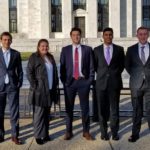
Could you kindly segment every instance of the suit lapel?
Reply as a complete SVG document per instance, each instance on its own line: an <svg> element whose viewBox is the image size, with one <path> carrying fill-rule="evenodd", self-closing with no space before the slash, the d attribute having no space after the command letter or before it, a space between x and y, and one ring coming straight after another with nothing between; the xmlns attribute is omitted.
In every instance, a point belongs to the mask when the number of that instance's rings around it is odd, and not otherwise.
<svg viewBox="0 0 150 150"><path fill-rule="evenodd" d="M147 60L145 64L146 65L150 60L150 43L148 43L149 47L149 55Z"/></svg>
<svg viewBox="0 0 150 150"><path fill-rule="evenodd" d="M13 51L10 49L10 59L8 67L9 69L13 63L14 55Z"/></svg>
<svg viewBox="0 0 150 150"><path fill-rule="evenodd" d="M113 45L113 50L112 57L110 62L110 66L112 64L113 60L114 60L116 55L117 55L117 48L113 43L112 47Z"/></svg>
<svg viewBox="0 0 150 150"><path fill-rule="evenodd" d="M85 52L85 48L82 44L81 47L81 53L82 51L81 60L81 67L83 71L83 67L84 65L83 66L84 62Z"/></svg>
<svg viewBox="0 0 150 150"><path fill-rule="evenodd" d="M1 48L0 50L0 63L4 63L3 64L5 67L6 69L5 59L4 61L3 52Z"/></svg>
<svg viewBox="0 0 150 150"><path fill-rule="evenodd" d="M134 54L135 52L135 57L137 57L137 59L142 66L143 64L139 55L139 51L138 44L136 44L135 47Z"/></svg>
<svg viewBox="0 0 150 150"><path fill-rule="evenodd" d="M73 65L74 67L73 62L73 58L74 60L73 56L74 58L73 53L73 46L71 44L68 49L68 56L69 64L71 64L71 69L72 67L71 71L72 69L72 75L73 73Z"/></svg>

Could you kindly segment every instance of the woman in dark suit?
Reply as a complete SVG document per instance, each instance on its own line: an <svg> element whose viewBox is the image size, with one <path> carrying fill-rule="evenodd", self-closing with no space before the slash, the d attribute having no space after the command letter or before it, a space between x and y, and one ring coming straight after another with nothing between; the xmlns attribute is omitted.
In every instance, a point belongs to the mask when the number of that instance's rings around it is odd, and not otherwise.
<svg viewBox="0 0 150 150"><path fill-rule="evenodd" d="M57 69L55 61L53 55L48 52L49 48L49 44L47 40L45 39L41 39L38 43L37 48L37 52L34 53L30 56L29 61L27 67L27 76L30 83L29 98L29 104L33 105L33 116L34 134L37 144L43 144L48 141L50 140L49 133L49 117L50 109L52 102L58 103L57 102L57 90L58 80Z"/></svg>

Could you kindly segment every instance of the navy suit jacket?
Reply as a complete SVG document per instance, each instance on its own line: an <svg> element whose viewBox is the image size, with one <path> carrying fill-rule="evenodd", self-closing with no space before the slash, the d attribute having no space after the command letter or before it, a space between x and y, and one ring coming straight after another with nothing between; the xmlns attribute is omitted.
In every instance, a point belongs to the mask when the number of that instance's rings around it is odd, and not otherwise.
<svg viewBox="0 0 150 150"><path fill-rule="evenodd" d="M10 49L10 60L8 68L6 66L5 61L3 56L3 52L1 48L0 49L0 91L1 93L4 89L5 85L5 76L7 73L9 77L10 89L11 90L15 90L21 87L22 86L23 78L23 72L22 68L21 57L19 52L13 49Z"/></svg>
<svg viewBox="0 0 150 150"><path fill-rule="evenodd" d="M60 58L60 76L62 83L68 86L72 83L73 79L73 52L72 54L73 49L72 45L68 45L68 46L62 48L62 50ZM92 48L88 46L82 45L81 46L82 55L81 62L81 69L82 73L87 80L92 83L92 82L94 79L94 70L93 53Z"/></svg>

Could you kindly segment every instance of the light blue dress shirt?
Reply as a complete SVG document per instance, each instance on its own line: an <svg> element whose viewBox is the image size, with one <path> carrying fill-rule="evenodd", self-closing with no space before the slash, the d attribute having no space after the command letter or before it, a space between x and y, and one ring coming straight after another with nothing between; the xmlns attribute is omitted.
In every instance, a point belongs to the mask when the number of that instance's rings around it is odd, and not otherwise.
<svg viewBox="0 0 150 150"><path fill-rule="evenodd" d="M143 49L145 54L145 56L146 62L149 56L149 44L147 43L143 45L140 43L138 45L139 56L141 60L141 47L144 46L146 48Z"/></svg>
<svg viewBox="0 0 150 150"><path fill-rule="evenodd" d="M47 57L44 57L45 61L46 71L47 69L48 81L49 89L52 89L53 81L53 65L52 64Z"/></svg>
<svg viewBox="0 0 150 150"><path fill-rule="evenodd" d="M4 58L7 69L8 68L10 61L10 50L8 49L9 50L5 50L2 48ZM7 73L5 76L5 84L8 84L9 82L9 77Z"/></svg>

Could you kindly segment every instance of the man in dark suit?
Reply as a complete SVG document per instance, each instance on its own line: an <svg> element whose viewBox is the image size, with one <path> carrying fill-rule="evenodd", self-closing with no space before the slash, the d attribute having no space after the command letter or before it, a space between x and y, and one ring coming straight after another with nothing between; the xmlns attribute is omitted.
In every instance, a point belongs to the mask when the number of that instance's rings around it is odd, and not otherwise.
<svg viewBox="0 0 150 150"><path fill-rule="evenodd" d="M97 71L96 86L96 90L98 109L99 121L100 125L101 137L102 140L109 140L109 136L107 132L107 128L108 128L107 122L110 116L110 126L112 134L112 139L115 140L119 140L118 129L119 131L119 107L120 91L122 88L122 83L121 74L124 68L124 52L123 47L116 45L112 43L113 35L113 29L111 28L105 28L103 31L103 35L104 43L98 47L94 48L95 67L96 73Z"/></svg>
<svg viewBox="0 0 150 150"><path fill-rule="evenodd" d="M0 48L0 142L3 142L4 140L4 133L5 135L4 126L4 115L6 103L6 99L8 99L9 106L10 110L10 119L12 130L12 141L16 144L21 144L21 142L18 138L19 134L19 89L22 85L23 78L23 74L21 60L20 53L10 47L10 46L12 42L12 37L10 33L8 32L3 32L0 37L1 45L2 43L2 48Z"/></svg>
<svg viewBox="0 0 150 150"><path fill-rule="evenodd" d="M139 134L141 126L141 121L143 114L143 100L144 100L146 108L147 114L147 118L149 127L150 129L150 43L148 43L149 31L147 28L143 27L139 27L137 30L137 37L139 41L139 42L132 46L128 48L126 55L126 59L125 64L126 69L130 76L130 83L131 95L133 111L133 119L132 134L128 140L130 142L136 142L139 138Z"/></svg>
<svg viewBox="0 0 150 150"><path fill-rule="evenodd" d="M66 116L66 133L64 139L66 140L70 140L73 136L72 130L73 112L75 97L77 93L78 93L80 101L80 104L82 112L83 135L87 140L94 140L89 132L90 125L89 112L89 97L90 85L91 85L94 78L94 66L93 61L92 48L88 46L82 45L80 44L81 36L81 31L80 29L75 27L71 29L70 35L72 40L72 44L62 48L61 56L60 61L60 74L61 80L64 86L65 92L65 96Z"/></svg>

